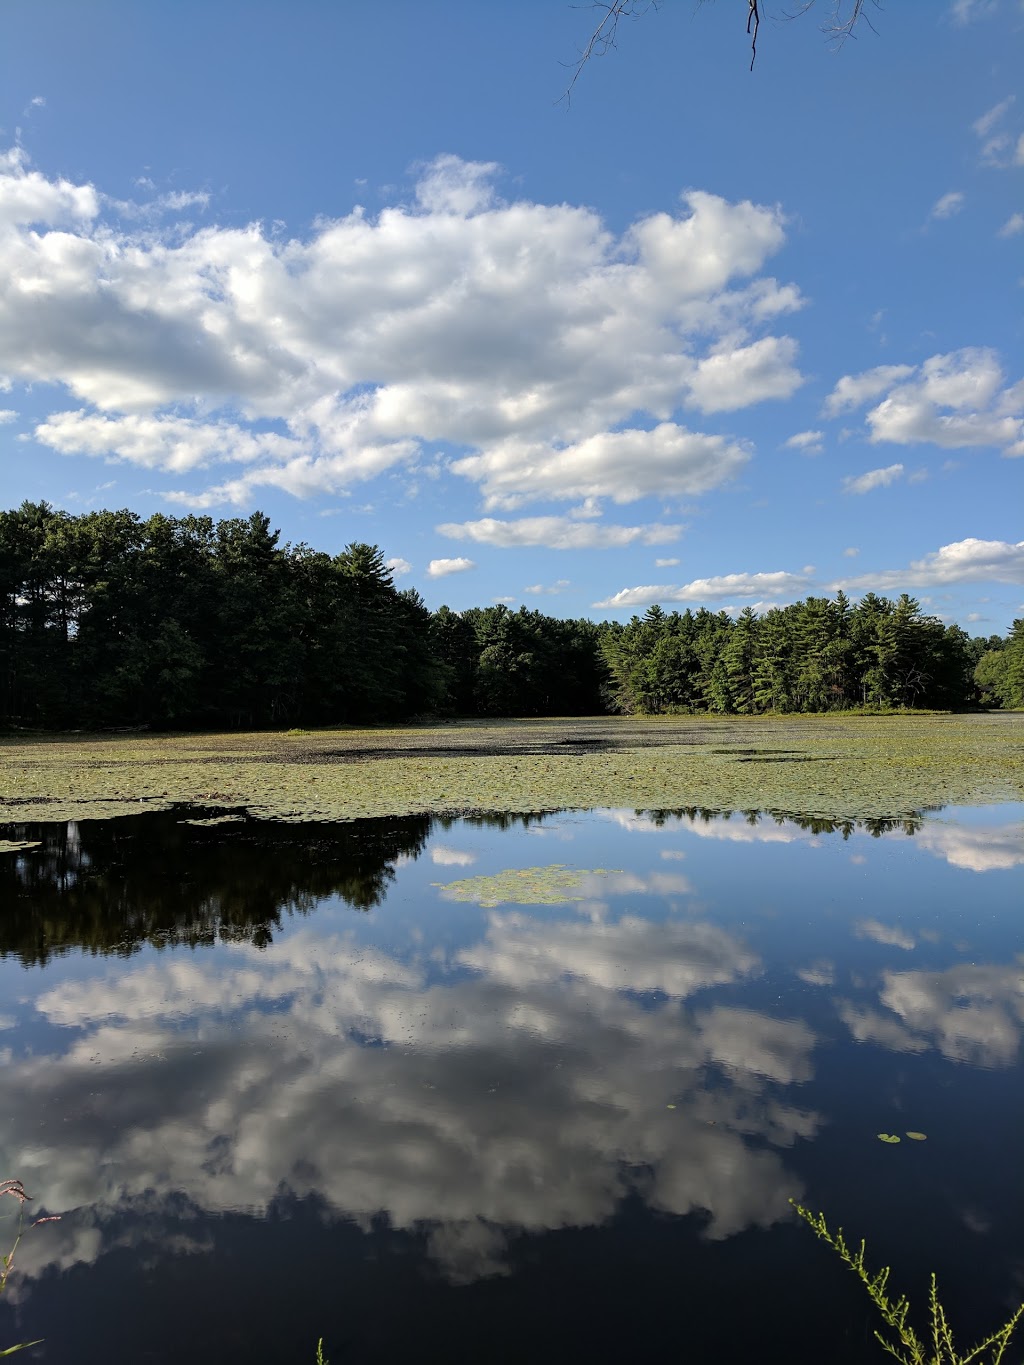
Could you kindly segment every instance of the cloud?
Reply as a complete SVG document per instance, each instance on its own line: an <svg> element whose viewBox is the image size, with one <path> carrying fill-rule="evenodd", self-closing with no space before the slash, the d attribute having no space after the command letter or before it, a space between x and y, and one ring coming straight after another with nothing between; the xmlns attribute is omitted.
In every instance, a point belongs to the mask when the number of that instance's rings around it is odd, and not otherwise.
<svg viewBox="0 0 1024 1365"><path fill-rule="evenodd" d="M825 399L824 410L826 415L832 417L853 410L881 394L894 383L911 375L915 367L906 365L882 365L854 376L845 376L839 380L831 394Z"/></svg>
<svg viewBox="0 0 1024 1365"><path fill-rule="evenodd" d="M469 866L476 862L476 855L467 851L458 850L436 843L432 843L430 850L431 861L436 865L445 866Z"/></svg>
<svg viewBox="0 0 1024 1365"><path fill-rule="evenodd" d="M27 169L27 156L22 148L16 147L0 154L0 230L11 246L28 245L28 257L37 256L37 268L19 282L19 292L38 296L40 285L66 283L68 271L74 274L80 252L75 250L78 240L76 230L85 232L100 212L100 198L91 186L77 186L64 179L50 181L38 172ZM65 228L67 241L47 242L48 234L37 229ZM51 259L48 263L38 260L38 247L32 252L36 243L49 246ZM26 261L26 254L18 252L16 258L6 262L9 270ZM40 277L38 267L46 272ZM3 370L9 370L5 360Z"/></svg>
<svg viewBox="0 0 1024 1365"><path fill-rule="evenodd" d="M1004 169L1016 161L1020 164L1021 144L1024 138L1019 139L1014 149L1014 135L1005 129L998 132L993 131L1002 121L1015 102L1015 96L1011 95L992 107L972 124L972 129L982 142L981 159L983 164Z"/></svg>
<svg viewBox="0 0 1024 1365"><path fill-rule="evenodd" d="M0 409L0 424L5 425L15 421L18 417L18 411L11 409Z"/></svg>
<svg viewBox="0 0 1024 1365"><path fill-rule="evenodd" d="M874 469L858 476L848 476L843 479L844 492L855 494L864 494L877 488L888 486L903 476L904 467L900 462L887 467Z"/></svg>
<svg viewBox="0 0 1024 1365"><path fill-rule="evenodd" d="M839 588L861 590L889 591L911 586L922 587L944 586L962 583L994 581L1024 585L1024 541L1015 544L969 538L942 547L937 551L913 562L906 568L866 574L831 585L831 591Z"/></svg>
<svg viewBox="0 0 1024 1365"><path fill-rule="evenodd" d="M995 126L1011 108L1015 101L1015 96L1011 95L999 102L974 121L971 126L975 134L982 139L987 138Z"/></svg>
<svg viewBox="0 0 1024 1365"><path fill-rule="evenodd" d="M730 411L769 399L786 399L805 381L795 365L798 345L790 338L769 337L740 348L722 347L699 363L690 380L690 401L704 413Z"/></svg>
<svg viewBox="0 0 1024 1365"><path fill-rule="evenodd" d="M412 566L410 562L403 558L399 557L393 557L385 560L385 567L391 571L393 577L397 578L406 575L411 572Z"/></svg>
<svg viewBox="0 0 1024 1365"><path fill-rule="evenodd" d="M672 567L677 566L680 562L679 558L673 557L669 557L667 558L656 558L655 563L656 567Z"/></svg>
<svg viewBox="0 0 1024 1365"><path fill-rule="evenodd" d="M205 192L173 191L141 205L114 204L91 187L41 175L17 148L0 157L0 240L11 286L0 292L0 371L25 384L58 385L72 400L37 425L36 440L69 453L125 460L189 482L172 489L176 501L201 506L249 503L268 486L302 497L338 492L397 466L416 466L426 446L444 442L458 450L454 472L480 484L489 510L541 499L636 498L701 494L731 479L752 455L749 444L688 429L677 418L681 409L721 413L792 393L801 382L793 339L765 331L803 303L797 290L760 272L786 240L781 210L689 190L673 213L653 213L617 235L590 208L500 199L495 164L442 155L420 168L410 202L370 215L358 207L340 219L320 220L305 238L288 238L259 224L161 227L153 213L208 206Z"/></svg>
<svg viewBox="0 0 1024 1365"><path fill-rule="evenodd" d="M816 454L821 452L823 448L824 433L817 430L809 430L794 434L784 442L784 447L800 450L807 454Z"/></svg>
<svg viewBox="0 0 1024 1365"><path fill-rule="evenodd" d="M1003 870L1024 864L1024 823L1018 822L986 827L930 820L922 827L916 840L919 845L954 866L980 873L992 870Z"/></svg>
<svg viewBox="0 0 1024 1365"><path fill-rule="evenodd" d="M853 558L857 557L859 555L860 551L859 547L850 546L845 548L842 553L844 557Z"/></svg>
<svg viewBox="0 0 1024 1365"><path fill-rule="evenodd" d="M523 589L524 594L535 595L557 595L563 592L570 584L569 580L561 579L550 585L537 584L525 587Z"/></svg>
<svg viewBox="0 0 1024 1365"><path fill-rule="evenodd" d="M489 518L461 523L445 523L436 527L437 533L456 539L502 547L545 547L555 549L617 548L635 544L654 545L667 543L679 538L683 528L679 525L617 526L604 525L557 516L538 516L506 521Z"/></svg>
<svg viewBox="0 0 1024 1365"><path fill-rule="evenodd" d="M472 560L462 557L433 559L428 563L427 573L430 578L437 578L467 571L475 568L476 564Z"/></svg>
<svg viewBox="0 0 1024 1365"><path fill-rule="evenodd" d="M732 597L764 597L769 599L803 592L807 588L811 571L809 567L798 574L780 571L745 574L732 574L694 580L682 586L668 585L652 585L624 589L607 599L593 603L594 608L607 609L647 605L664 602L697 602L722 600Z"/></svg>
<svg viewBox="0 0 1024 1365"><path fill-rule="evenodd" d="M656 495L695 495L707 492L732 478L748 460L752 451L748 444L693 432L672 422L663 422L651 430L636 429L600 433L573 445L557 448L547 445L508 441L497 444L487 453L455 460L452 470L481 484L487 507L514 508L539 498L609 498L621 504Z"/></svg>
<svg viewBox="0 0 1024 1365"><path fill-rule="evenodd" d="M956 24L965 25L993 15L998 7L999 0L954 0L949 9L951 16Z"/></svg>
<svg viewBox="0 0 1024 1365"><path fill-rule="evenodd" d="M110 418L81 410L56 413L35 428L36 439L60 453L96 455L129 462L148 469L160 468L182 474L218 462L253 462L269 457L295 458L303 447L292 439L268 432L257 433L230 422L207 423L183 417L136 415Z"/></svg>
<svg viewBox="0 0 1024 1365"><path fill-rule="evenodd" d="M1024 998L1020 990L1020 964L998 965L974 963L957 965L943 972L884 972L880 1000L913 1034L934 1046L950 1060L983 1066L1010 1066L1017 1060L1024 1017Z"/></svg>
<svg viewBox="0 0 1024 1365"><path fill-rule="evenodd" d="M841 379L825 403L829 416L857 407L885 393L884 399L866 414L870 442L902 444L930 443L948 449L978 446L1001 447L1006 455L1024 454L1024 382L1004 388L1004 376L997 354L989 348L965 348L951 353L933 356L917 367L887 366Z"/></svg>
<svg viewBox="0 0 1024 1365"><path fill-rule="evenodd" d="M856 922L855 931L858 937L871 939L883 945L899 947L904 950L912 950L916 945L916 940L897 926L887 926L874 919L869 919Z"/></svg>
<svg viewBox="0 0 1024 1365"><path fill-rule="evenodd" d="M957 214L962 210L966 197L961 191L950 191L940 197L933 206L929 214L929 218L941 220L947 219Z"/></svg>
<svg viewBox="0 0 1024 1365"><path fill-rule="evenodd" d="M1024 213L1016 212L1002 225L997 234L1000 238L1007 238L1018 234L1024 231Z"/></svg>
<svg viewBox="0 0 1024 1365"><path fill-rule="evenodd" d="M501 168L495 163L481 163L467 162L452 154L442 154L421 168L421 176L416 187L416 200L423 209L432 214L466 217L482 212L492 205L495 195L491 181Z"/></svg>
<svg viewBox="0 0 1024 1365"><path fill-rule="evenodd" d="M631 1200L666 1214L702 1213L704 1234L714 1240L785 1218L802 1187L783 1162L783 1150L815 1134L821 1118L796 1106L786 1088L811 1079L816 1036L805 1023L725 1004L696 1008L692 997L760 974L761 960L740 938L709 922L651 922L636 916L596 923L495 912L486 918L484 934L454 954L453 971L432 982L419 961L404 962L355 937L299 931L263 950L227 944L214 957L178 957L111 974L97 972L37 996L34 1009L55 1036L51 1052L29 1052L5 1068L5 1151L20 1170L42 1162L51 1173L46 1208L67 1215L18 1249L22 1286L56 1265L94 1262L123 1245L125 1214L187 1208L190 1219L243 1209L261 1215L284 1193L315 1198L326 1219L426 1233L426 1254L447 1279L460 1283L506 1271L508 1236L604 1224ZM117 1122L105 1123L92 1102L100 1059ZM166 1081L169 1057L188 1079L172 1093ZM183 1042L180 1012L185 999L195 1020ZM37 1115L45 1110L65 1117L41 1133Z"/></svg>

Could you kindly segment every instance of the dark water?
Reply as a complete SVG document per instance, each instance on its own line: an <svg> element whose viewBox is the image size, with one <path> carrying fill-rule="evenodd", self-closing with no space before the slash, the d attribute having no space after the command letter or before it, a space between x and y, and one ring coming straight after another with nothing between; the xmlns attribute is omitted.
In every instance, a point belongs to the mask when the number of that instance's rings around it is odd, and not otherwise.
<svg viewBox="0 0 1024 1365"><path fill-rule="evenodd" d="M25 1232L0 1311L0 1344L43 1335L46 1362L313 1362L320 1334L330 1362L611 1361L639 1357L793 1364L882 1360L865 1291L791 1213L791 1197L827 1211L922 1305L930 1269L965 1342L1000 1324L1024 1294L1024 807L946 810L896 824L844 825L763 815L611 811L473 821L391 820L339 826L189 825L173 814L0 830L40 846L0 855L0 1176L20 1177L50 1222ZM458 889L438 884L556 864L562 869ZM17 1219L0 1223L6 1251Z"/></svg>

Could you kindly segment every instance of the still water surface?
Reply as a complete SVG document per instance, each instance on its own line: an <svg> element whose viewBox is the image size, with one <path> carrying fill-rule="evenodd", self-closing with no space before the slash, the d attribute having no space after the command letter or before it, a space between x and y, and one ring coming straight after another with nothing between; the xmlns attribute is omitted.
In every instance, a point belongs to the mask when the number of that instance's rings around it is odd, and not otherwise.
<svg viewBox="0 0 1024 1365"><path fill-rule="evenodd" d="M450 821L417 818L328 826L185 822L182 812L74 825L6 826L0 837L39 843L0 853L0 1177L20 1176L49 1222L25 1233L0 1312L0 1344L42 1335L46 1362L308 1362L322 1334L330 1362L619 1360L636 1354L704 1361L879 1361L864 1291L792 1214L790 1198L824 1209L921 1301L931 1268L966 1338L996 1327L1024 1294L1024 1070L1024 807L943 810L895 824L842 824L742 813L604 811ZM6 1251L17 1222L0 1223Z"/></svg>

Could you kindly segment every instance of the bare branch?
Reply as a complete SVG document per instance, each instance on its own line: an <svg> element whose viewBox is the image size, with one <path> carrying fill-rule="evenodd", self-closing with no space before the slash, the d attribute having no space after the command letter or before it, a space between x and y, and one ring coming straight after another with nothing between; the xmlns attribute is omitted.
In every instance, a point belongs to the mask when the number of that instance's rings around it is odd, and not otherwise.
<svg viewBox="0 0 1024 1365"><path fill-rule="evenodd" d="M590 8L600 11L600 18L572 67L572 77L562 97L568 102L581 72L592 57L601 55L616 47L619 23L624 19L638 19L651 10L657 10L662 0L597 0ZM850 37L861 20L876 32L867 12L868 0L829 0L830 17L820 27L830 46L839 47ZM755 66L760 25L766 14L765 0L747 0L746 32L751 41L751 71ZM783 14L786 19L800 18L816 6L819 0L800 0L795 9ZM869 0L877 8L881 9L881 0ZM707 0L697 0L698 6Z"/></svg>
<svg viewBox="0 0 1024 1365"><path fill-rule="evenodd" d="M572 91L582 70L592 57L603 55L615 46L619 22L624 18L638 19L650 10L657 10L660 0L612 0L612 3L595 3L592 8L603 11L601 19L592 32L573 67L572 77L562 97L568 102Z"/></svg>
<svg viewBox="0 0 1024 1365"><path fill-rule="evenodd" d="M821 31L832 46L839 47L851 36L855 36L854 30L861 18L873 32L877 32L865 10L866 0L831 0L831 12L830 19L821 25ZM816 0L806 0L792 13L785 14L787 19L799 18L815 6ZM881 8L881 0L871 0L876 8Z"/></svg>

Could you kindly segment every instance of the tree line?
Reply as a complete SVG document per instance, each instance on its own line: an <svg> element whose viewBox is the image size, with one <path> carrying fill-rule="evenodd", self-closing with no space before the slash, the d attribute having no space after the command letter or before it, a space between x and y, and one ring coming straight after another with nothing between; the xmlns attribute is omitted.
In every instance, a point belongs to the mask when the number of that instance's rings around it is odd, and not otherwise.
<svg viewBox="0 0 1024 1365"><path fill-rule="evenodd" d="M239 727L382 722L448 715L491 716L686 711L737 713L832 710L861 705L957 708L975 704L1024 706L1024 621L1015 622L1010 637L974 638L923 613L912 598L816 598L765 613L664 612L657 606L626 624L562 619L504 606L430 612L417 590L398 591L378 547L354 542L334 557L304 544L283 544L263 513L221 521L199 516L141 518L128 510L69 514L41 502L0 513L0 723L8 728Z"/></svg>
<svg viewBox="0 0 1024 1365"><path fill-rule="evenodd" d="M974 705L1024 706L1024 620L1016 621L1009 637L970 637L963 629L922 613L919 602L905 594L895 601L869 592L854 605L841 590L835 598L814 597L758 615L748 606L737 617L705 610L666 613L656 605L624 626L612 624L602 643L613 677L613 702L619 710L651 713L681 711L745 714L835 711L853 707L963 709Z"/></svg>

